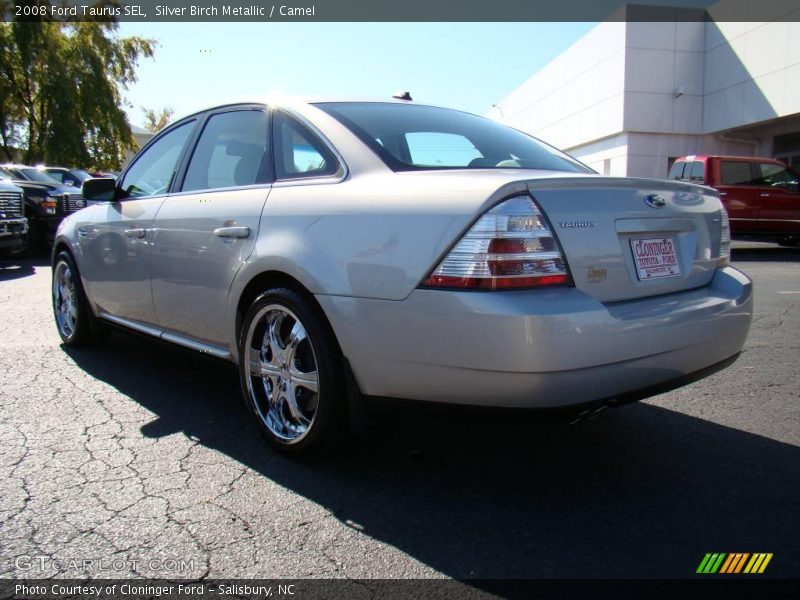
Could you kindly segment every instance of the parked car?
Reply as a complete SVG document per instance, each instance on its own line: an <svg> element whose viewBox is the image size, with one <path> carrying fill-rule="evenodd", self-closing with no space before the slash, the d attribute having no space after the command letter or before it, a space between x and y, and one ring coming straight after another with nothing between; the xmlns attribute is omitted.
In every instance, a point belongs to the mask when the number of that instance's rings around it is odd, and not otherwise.
<svg viewBox="0 0 800 600"><path fill-rule="evenodd" d="M325 444L343 430L348 410L356 411L362 400L393 398L514 408L575 407L592 410L661 392L713 372L732 362L742 349L752 316L752 281L729 264L729 231L717 192L687 183L599 176L571 157L533 138L491 120L449 109L406 102L334 102L228 105L193 114L160 131L138 154L118 179L88 179L82 188L87 199L103 201L63 220L53 250L53 306L58 331L65 346L99 342L110 323L237 363L247 404L261 433L281 451L300 452Z"/></svg>
<svg viewBox="0 0 800 600"><path fill-rule="evenodd" d="M116 179L120 173L117 171L90 171L90 176L94 178L112 178Z"/></svg>
<svg viewBox="0 0 800 600"><path fill-rule="evenodd" d="M42 171L26 165L7 164L0 166L0 179L6 179L23 190L25 205L25 215L28 221L28 232L25 238L25 246L22 251L34 252L53 241L58 225L65 216L83 208L86 204L79 188L63 185Z"/></svg>
<svg viewBox="0 0 800 600"><path fill-rule="evenodd" d="M22 189L12 184L0 179L0 256L7 256L20 253L24 247L27 231L27 220L24 216L24 203Z"/></svg>
<svg viewBox="0 0 800 600"><path fill-rule="evenodd" d="M38 166L37 169L43 171L62 184L77 187L81 187L84 181L94 176L83 170L75 168L71 168L47 166Z"/></svg>
<svg viewBox="0 0 800 600"><path fill-rule="evenodd" d="M732 237L737 238L776 242L783 245L800 246L800 174L791 167L776 159L749 157L693 155L678 158L670 170L668 179L684 181L711 186L717 190L729 215Z"/></svg>

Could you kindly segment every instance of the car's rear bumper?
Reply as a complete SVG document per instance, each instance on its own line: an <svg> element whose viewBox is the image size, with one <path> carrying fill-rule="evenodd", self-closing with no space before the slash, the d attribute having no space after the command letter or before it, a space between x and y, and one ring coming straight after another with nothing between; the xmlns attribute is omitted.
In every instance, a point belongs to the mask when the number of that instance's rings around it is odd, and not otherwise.
<svg viewBox="0 0 800 600"><path fill-rule="evenodd" d="M643 299L603 304L575 288L506 292L458 292L418 289L402 302L329 296L316 297L328 316L362 393L369 395L479 405L513 407L554 407L581 404L665 385L722 362L741 352L752 319L752 283L744 274L729 266L717 272L708 287Z"/></svg>

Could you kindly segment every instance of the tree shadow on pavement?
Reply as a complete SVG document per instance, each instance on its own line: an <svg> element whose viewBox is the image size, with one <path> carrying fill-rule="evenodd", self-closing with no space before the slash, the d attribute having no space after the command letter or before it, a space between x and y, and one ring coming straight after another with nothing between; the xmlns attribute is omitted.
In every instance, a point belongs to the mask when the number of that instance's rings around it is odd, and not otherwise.
<svg viewBox="0 0 800 600"><path fill-rule="evenodd" d="M705 552L772 552L775 556L766 576L795 577L798 572L798 482L800 478L800 452L797 447L644 403L604 412L598 419L572 426L529 418L482 418L454 411L419 416L416 412L384 419L347 443L338 453L308 462L289 460L271 451L250 425L238 388L237 372L234 367L133 336L115 334L104 351L67 350L79 366L158 416L140 429L145 437L162 437L179 431L331 511L341 521L453 578L692 577Z"/></svg>

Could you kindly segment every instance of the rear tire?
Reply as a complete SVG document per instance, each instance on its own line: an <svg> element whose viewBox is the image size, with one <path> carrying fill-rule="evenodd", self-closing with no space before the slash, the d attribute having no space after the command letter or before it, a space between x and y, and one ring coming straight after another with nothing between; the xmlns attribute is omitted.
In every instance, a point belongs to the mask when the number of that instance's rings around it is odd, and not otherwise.
<svg viewBox="0 0 800 600"><path fill-rule="evenodd" d="M52 298L54 315L58 332L64 345L74 347L94 345L104 342L109 334L109 329L93 315L89 306L74 259L68 251L61 251L55 258L53 264L52 287Z"/></svg>
<svg viewBox="0 0 800 600"><path fill-rule="evenodd" d="M274 448L291 455L307 454L335 444L347 430L345 390L341 353L333 333L321 309L307 297L290 288L280 287L268 290L254 301L245 315L240 337L239 356L240 381L246 404L260 433Z"/></svg>

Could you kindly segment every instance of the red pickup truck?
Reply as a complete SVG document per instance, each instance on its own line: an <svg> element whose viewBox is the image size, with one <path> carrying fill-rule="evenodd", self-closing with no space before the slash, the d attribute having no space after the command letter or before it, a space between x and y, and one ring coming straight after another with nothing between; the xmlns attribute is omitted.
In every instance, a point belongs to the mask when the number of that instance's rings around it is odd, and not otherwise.
<svg viewBox="0 0 800 600"><path fill-rule="evenodd" d="M677 158L667 178L712 186L718 191L730 218L731 233L734 238L770 241L789 246L800 246L800 174L782 162L771 158L695 155Z"/></svg>

